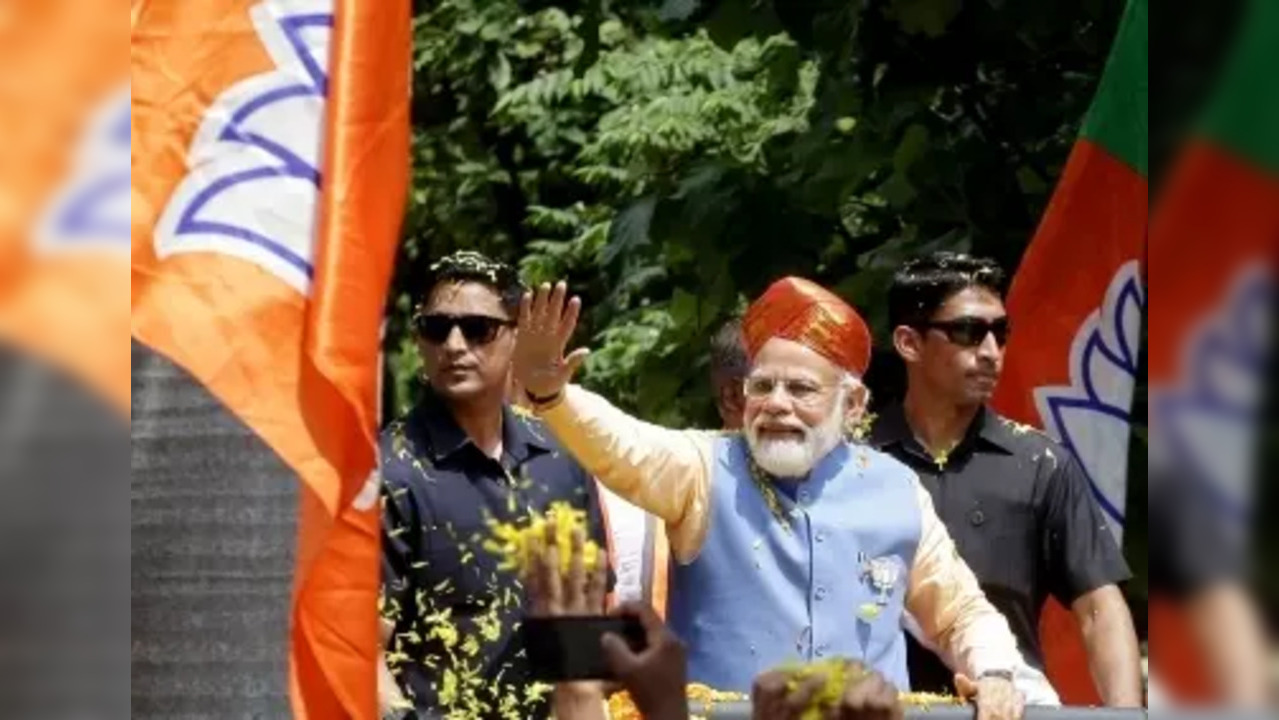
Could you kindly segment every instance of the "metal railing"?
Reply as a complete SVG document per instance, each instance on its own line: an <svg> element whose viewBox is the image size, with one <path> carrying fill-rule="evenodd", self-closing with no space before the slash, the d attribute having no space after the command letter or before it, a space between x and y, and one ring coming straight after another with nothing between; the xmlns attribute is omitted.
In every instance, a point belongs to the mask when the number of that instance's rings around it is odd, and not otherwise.
<svg viewBox="0 0 1279 720"><path fill-rule="evenodd" d="M1028 706L1022 720L1147 720L1148 711L1141 709L1119 709L1071 706L1057 707ZM1245 711L1229 710L1218 708L1191 710L1161 708L1155 711L1155 720L1276 720L1279 716L1274 710ZM708 708L705 704L693 703L690 708L693 717L711 720L752 720L750 701L715 703ZM936 705L907 707L905 714L906 720L975 720L975 708L968 706ZM443 716L428 712L420 712L414 716L418 720L443 720Z"/></svg>
<svg viewBox="0 0 1279 720"><path fill-rule="evenodd" d="M1146 720L1145 710L1077 707L1027 707L1024 720ZM974 720L975 709L968 706L935 705L926 707L908 707L905 717L909 720ZM726 702L713 704L709 709L704 706L690 708L693 714L711 720L751 720L750 702Z"/></svg>
<svg viewBox="0 0 1279 720"><path fill-rule="evenodd" d="M1122 709L1083 707L1047 707L1031 706L1026 709L1024 720L1146 720L1148 711L1140 709ZM1155 712L1156 720L1275 720L1279 715L1273 711L1235 711L1219 709L1182 710L1160 709ZM928 707L908 707L905 714L906 720L974 720L976 709L966 706L937 705ZM711 708L695 705L691 709L694 715L712 720L751 720L750 702L727 702L714 704Z"/></svg>

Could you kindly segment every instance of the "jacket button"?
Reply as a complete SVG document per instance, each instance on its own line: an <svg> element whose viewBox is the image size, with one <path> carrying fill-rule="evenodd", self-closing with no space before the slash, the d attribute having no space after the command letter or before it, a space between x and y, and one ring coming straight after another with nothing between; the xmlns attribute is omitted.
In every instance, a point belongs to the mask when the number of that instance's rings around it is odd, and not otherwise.
<svg viewBox="0 0 1279 720"><path fill-rule="evenodd" d="M827 592L824 587L818 587L815 592L815 597L818 601L823 600L826 596Z"/></svg>
<svg viewBox="0 0 1279 720"><path fill-rule="evenodd" d="M970 521L973 526L980 526L984 524L987 519L982 510L978 509L973 511L970 515Z"/></svg>

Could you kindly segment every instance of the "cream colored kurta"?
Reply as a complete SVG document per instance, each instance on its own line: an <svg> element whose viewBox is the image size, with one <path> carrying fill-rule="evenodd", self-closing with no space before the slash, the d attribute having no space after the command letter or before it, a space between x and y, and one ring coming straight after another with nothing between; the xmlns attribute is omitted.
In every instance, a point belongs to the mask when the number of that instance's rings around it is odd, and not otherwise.
<svg viewBox="0 0 1279 720"><path fill-rule="evenodd" d="M719 432L666 429L631 417L597 395L576 386L568 386L556 403L536 409L560 442L592 474L621 497L664 520L673 555L681 564L695 560L707 533L714 444ZM926 490L913 478L922 521L919 547L909 577L905 606L933 647L938 648L951 667L974 678L989 670L1013 671L1024 663L1006 619L986 600L973 573L960 557Z"/></svg>

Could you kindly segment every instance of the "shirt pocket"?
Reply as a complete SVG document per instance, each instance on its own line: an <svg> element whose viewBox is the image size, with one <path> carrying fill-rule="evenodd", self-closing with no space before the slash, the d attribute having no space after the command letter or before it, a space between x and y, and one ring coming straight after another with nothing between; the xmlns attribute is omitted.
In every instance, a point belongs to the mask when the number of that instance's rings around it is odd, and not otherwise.
<svg viewBox="0 0 1279 720"><path fill-rule="evenodd" d="M970 562L983 585L993 585L1016 594L1027 594L1033 585L1037 571L1040 545L1039 522L1033 508L1027 503L1013 499L993 498L985 501L970 514L969 522L974 524L984 519L980 527L976 527L983 546L975 550L982 562Z"/></svg>

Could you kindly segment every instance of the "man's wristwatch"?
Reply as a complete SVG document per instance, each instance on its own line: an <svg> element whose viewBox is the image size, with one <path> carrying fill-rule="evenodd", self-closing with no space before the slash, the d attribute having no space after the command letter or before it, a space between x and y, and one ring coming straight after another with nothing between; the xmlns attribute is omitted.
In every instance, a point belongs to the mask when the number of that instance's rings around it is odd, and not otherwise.
<svg viewBox="0 0 1279 720"><path fill-rule="evenodd" d="M1011 684L1014 680L1014 673L1010 670L993 669L995 670L986 670L979 675L978 680L986 679L988 678L1005 680Z"/></svg>

